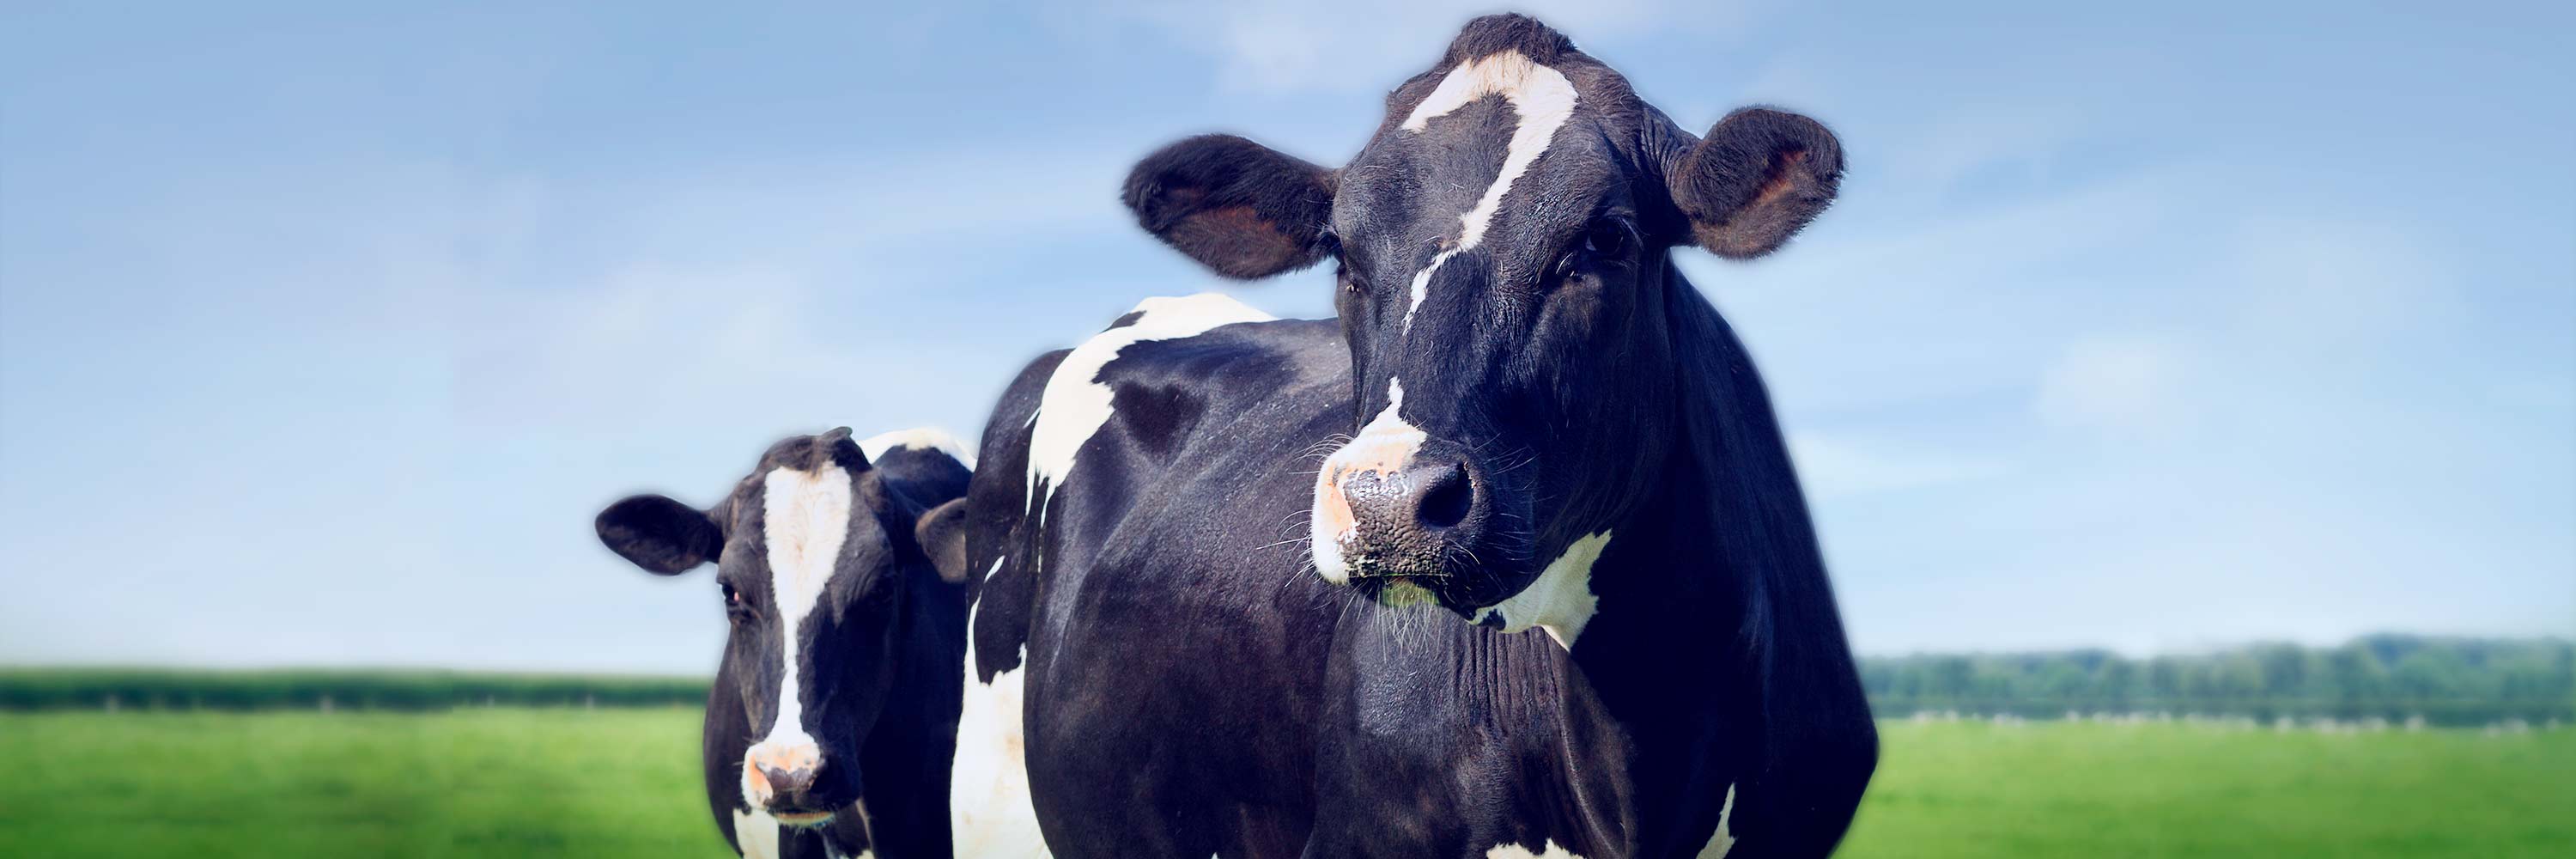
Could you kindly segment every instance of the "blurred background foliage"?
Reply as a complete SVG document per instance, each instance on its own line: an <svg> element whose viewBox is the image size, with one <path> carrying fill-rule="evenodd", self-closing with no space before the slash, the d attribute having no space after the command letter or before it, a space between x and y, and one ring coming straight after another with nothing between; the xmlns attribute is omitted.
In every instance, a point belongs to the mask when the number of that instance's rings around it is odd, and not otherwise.
<svg viewBox="0 0 2576 859"><path fill-rule="evenodd" d="M2133 657L2102 649L1990 654L1934 654L1861 658L1863 684L1882 719L1946 713L2043 719L2067 716L2187 716L2406 723L2416 719L2438 727L2576 720L2576 642L2552 638L2524 639L2437 637L2384 634L2323 648L2281 642L2244 645L2197 653ZM182 669L0 668L0 710L106 709L189 710L337 709L415 711L477 706L657 706L698 704L706 696L707 680L687 677L361 670L194 671Z"/></svg>
<svg viewBox="0 0 2576 859"><path fill-rule="evenodd" d="M1879 716L1890 718L1933 712L2049 718L2068 714L2160 714L2404 722L2418 717L2434 725L2477 725L2517 719L2527 722L2576 719L2576 643L2558 639L2488 639L2382 634L2323 649L2279 642L2232 647L2197 654L2130 657L2102 649L1982 655L1921 655L1861 659L1862 681Z"/></svg>

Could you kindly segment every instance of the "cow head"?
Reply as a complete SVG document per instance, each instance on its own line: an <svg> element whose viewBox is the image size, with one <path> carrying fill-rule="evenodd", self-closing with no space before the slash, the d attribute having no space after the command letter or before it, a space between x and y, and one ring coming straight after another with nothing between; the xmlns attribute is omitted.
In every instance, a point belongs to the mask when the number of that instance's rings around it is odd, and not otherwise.
<svg viewBox="0 0 2576 859"><path fill-rule="evenodd" d="M897 642L909 588L933 562L921 547L955 542L936 537L958 521L959 502L928 512L888 484L843 427L822 435L791 437L772 446L723 501L704 511L657 494L619 500L597 516L595 529L606 547L651 573L673 576L713 560L730 631L719 681L732 683L753 741L740 765L743 802L789 824L819 827L859 798L863 782L858 765L862 743L887 705L899 656Z"/></svg>
<svg viewBox="0 0 2576 859"><path fill-rule="evenodd" d="M1504 14L1470 22L1437 66L1393 91L1378 130L1347 167L1326 170L1235 136L1191 137L1147 157L1131 174L1124 198L1146 229L1221 274L1258 279L1330 259L1338 263L1337 309L1353 359L1356 435L1322 464L1313 493L1312 544L1318 573L1391 602L1429 599L1469 617L1524 590L1550 561L1616 521L1656 478L1676 422L1675 348L1667 307L1669 248L1691 243L1728 258L1755 258L1776 249L1832 201L1844 163L1836 137L1812 119L1768 109L1741 109L1694 137L1638 98L1623 78L1535 20Z"/></svg>

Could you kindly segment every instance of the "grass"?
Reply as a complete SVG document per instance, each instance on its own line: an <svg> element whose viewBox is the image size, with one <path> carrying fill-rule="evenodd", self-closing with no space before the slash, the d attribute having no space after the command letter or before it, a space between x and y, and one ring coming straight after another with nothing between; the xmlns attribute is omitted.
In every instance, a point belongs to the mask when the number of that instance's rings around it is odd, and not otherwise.
<svg viewBox="0 0 2576 859"><path fill-rule="evenodd" d="M297 856L726 855L704 808L696 762L697 714L693 709L499 709L430 713L0 713L0 856ZM1890 723L1880 772L1842 854L1849 857L2571 856L2576 843L2576 730L2487 737L2471 730L2336 735L2184 725Z"/></svg>
<svg viewBox="0 0 2576 859"><path fill-rule="evenodd" d="M1882 725L1882 761L1841 857L2457 857L2576 856L2576 730L2490 736L2474 730L2329 734L2171 724L2033 723L2013 725L1966 722Z"/></svg>
<svg viewBox="0 0 2576 859"><path fill-rule="evenodd" d="M534 855L729 856L706 811L698 764L696 709L499 709L423 714L361 713L0 713L0 856L503 856Z"/></svg>

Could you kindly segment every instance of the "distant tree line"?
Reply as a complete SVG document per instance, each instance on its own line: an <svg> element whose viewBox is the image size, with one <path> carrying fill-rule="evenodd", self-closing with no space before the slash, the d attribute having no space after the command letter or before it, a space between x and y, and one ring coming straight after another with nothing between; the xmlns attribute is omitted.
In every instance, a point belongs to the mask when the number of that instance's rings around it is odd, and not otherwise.
<svg viewBox="0 0 2576 859"><path fill-rule="evenodd" d="M2396 723L2419 717L2434 725L2479 725L2514 719L2576 721L2576 644L2562 639L2485 639L2374 635L2329 649L2269 642L2195 654L2132 658L2098 649L2037 653L1863 657L1860 667L1864 688L1881 718L1902 718L1925 712L2051 718L2067 714L2207 716L2357 720L2376 718ZM705 702L706 678L366 670L213 671L177 669L0 668L0 710L433 710L477 706L697 706Z"/></svg>
<svg viewBox="0 0 2576 859"><path fill-rule="evenodd" d="M2283 643L2253 644L2198 654L2131 658L2100 649L1985 655L1924 655L1863 658L1860 673L1874 710L1884 719L1929 712L2050 718L2066 715L2149 714L2404 721L2418 717L2436 725L2472 725L2519 719L2535 723L2576 718L2576 643L2558 639L2488 639L2373 634L2330 649Z"/></svg>
<svg viewBox="0 0 2576 859"><path fill-rule="evenodd" d="M703 705L708 689L707 679L601 675L549 675L387 670L301 670L227 671L170 669L0 668L0 710L106 709L161 710L252 710L289 709L422 711L468 706L598 706Z"/></svg>

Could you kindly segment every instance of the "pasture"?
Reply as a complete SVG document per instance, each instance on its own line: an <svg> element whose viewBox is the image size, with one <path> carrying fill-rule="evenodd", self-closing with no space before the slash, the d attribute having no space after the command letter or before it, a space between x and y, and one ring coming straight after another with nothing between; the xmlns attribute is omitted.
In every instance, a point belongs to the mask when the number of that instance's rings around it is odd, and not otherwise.
<svg viewBox="0 0 2576 859"><path fill-rule="evenodd" d="M0 712L0 856L504 856L533 855L724 856L703 806L696 766L697 712L682 708L499 708L420 713ZM1842 855L1852 857L2127 856L2567 856L2576 846L2576 730L2490 736L2472 729L2342 734L2188 725L1917 723L1885 723L1883 763Z"/></svg>

